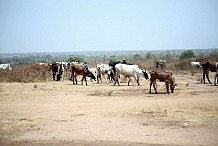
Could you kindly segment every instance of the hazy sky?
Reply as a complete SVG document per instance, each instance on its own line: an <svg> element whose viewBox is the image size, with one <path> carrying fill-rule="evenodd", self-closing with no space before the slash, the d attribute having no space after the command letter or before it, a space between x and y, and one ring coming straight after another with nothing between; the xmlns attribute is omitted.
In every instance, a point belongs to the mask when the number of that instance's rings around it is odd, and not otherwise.
<svg viewBox="0 0 218 146"><path fill-rule="evenodd" d="M218 48L218 0L0 0L0 53L13 53L36 52L59 52L113 50L140 50L163 49L217 48Z"/></svg>

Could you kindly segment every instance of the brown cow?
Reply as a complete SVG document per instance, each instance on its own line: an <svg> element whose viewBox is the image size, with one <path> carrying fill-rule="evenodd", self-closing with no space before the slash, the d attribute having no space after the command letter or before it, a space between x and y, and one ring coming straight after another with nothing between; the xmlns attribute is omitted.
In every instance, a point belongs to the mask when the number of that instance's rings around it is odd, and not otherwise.
<svg viewBox="0 0 218 146"><path fill-rule="evenodd" d="M174 92L174 89L177 84L174 83L174 79L172 77L172 73L170 72L166 72L164 71L158 72L155 70L154 70L150 72L150 77L151 75L150 82L150 89L149 93L151 93L151 89L152 83L154 88L154 89L157 94L156 85L155 87L156 83L156 80L158 80L162 82L165 82L167 91L168 94L169 92L169 85L172 93Z"/></svg>
<svg viewBox="0 0 218 146"><path fill-rule="evenodd" d="M87 87L87 83L86 76L87 76L95 80L96 80L95 76L94 75L91 71L89 71L87 66L85 66L78 64L73 64L72 67L72 72L73 84L75 84L74 79L75 79L77 85L77 81L76 77L77 75L81 75L83 76L81 82L82 82L81 84L83 85L83 80L85 80L86 84Z"/></svg>
<svg viewBox="0 0 218 146"><path fill-rule="evenodd" d="M206 74L206 79L207 77L209 83L212 84L209 79L209 71L214 72L216 72L216 62L214 61L209 60L207 61L206 62L202 64L203 76L203 80L205 85L206 84L205 80L205 76Z"/></svg>

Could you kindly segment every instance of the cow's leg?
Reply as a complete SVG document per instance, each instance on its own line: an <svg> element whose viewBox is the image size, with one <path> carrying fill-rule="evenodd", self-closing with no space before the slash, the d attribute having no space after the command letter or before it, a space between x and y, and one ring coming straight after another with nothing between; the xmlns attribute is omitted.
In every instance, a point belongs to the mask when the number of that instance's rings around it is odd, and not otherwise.
<svg viewBox="0 0 218 146"><path fill-rule="evenodd" d="M56 72L53 71L53 79L55 82L55 78Z"/></svg>
<svg viewBox="0 0 218 146"><path fill-rule="evenodd" d="M114 87L116 84L117 80L115 78L114 83Z"/></svg>
<svg viewBox="0 0 218 146"><path fill-rule="evenodd" d="M70 80L72 80L72 74L69 79Z"/></svg>
<svg viewBox="0 0 218 146"><path fill-rule="evenodd" d="M173 88L174 85L171 85L170 83L170 89L172 93L174 93Z"/></svg>
<svg viewBox="0 0 218 146"><path fill-rule="evenodd" d="M72 80L72 73L69 71L70 76L69 80Z"/></svg>
<svg viewBox="0 0 218 146"><path fill-rule="evenodd" d="M114 76L114 87L116 85L117 79L115 75Z"/></svg>
<svg viewBox="0 0 218 146"><path fill-rule="evenodd" d="M205 79L205 73L203 73L203 78L204 84L206 84Z"/></svg>
<svg viewBox="0 0 218 146"><path fill-rule="evenodd" d="M83 85L84 75L81 80L81 85Z"/></svg>
<svg viewBox="0 0 218 146"><path fill-rule="evenodd" d="M117 80L118 86L120 86L119 81L117 76ZM120 77L120 74L119 75Z"/></svg>
<svg viewBox="0 0 218 146"><path fill-rule="evenodd" d="M120 86L118 78L117 77L116 83L117 81L118 86Z"/></svg>
<svg viewBox="0 0 218 146"><path fill-rule="evenodd" d="M152 80L150 83L150 89L149 93L151 93L151 92Z"/></svg>
<svg viewBox="0 0 218 146"><path fill-rule="evenodd" d="M73 77L73 82L75 85L74 81L74 79L77 85L77 78L76 77L78 76L74 74Z"/></svg>
<svg viewBox="0 0 218 146"><path fill-rule="evenodd" d="M218 74L215 74L214 79L214 85L218 84Z"/></svg>
<svg viewBox="0 0 218 146"><path fill-rule="evenodd" d="M168 95L169 93L169 85L168 81L165 82L166 86L166 88Z"/></svg>
<svg viewBox="0 0 218 146"><path fill-rule="evenodd" d="M81 81L81 85L83 85L83 82L84 78L82 78Z"/></svg>
<svg viewBox="0 0 218 146"><path fill-rule="evenodd" d="M72 79L74 86L75 84L74 80L76 79L74 73L72 73L72 74L71 81Z"/></svg>
<svg viewBox="0 0 218 146"><path fill-rule="evenodd" d="M153 83L154 85L154 81L153 80L149 80L151 81L150 84L150 89L149 93L151 93L151 87ZM156 91L156 90L155 89L155 91Z"/></svg>
<svg viewBox="0 0 218 146"><path fill-rule="evenodd" d="M99 76L101 75L97 74L97 83L99 83Z"/></svg>
<svg viewBox="0 0 218 146"><path fill-rule="evenodd" d="M84 79L86 83L86 87L87 85L87 80L85 75L84 78Z"/></svg>
<svg viewBox="0 0 218 146"><path fill-rule="evenodd" d="M62 82L64 79L64 73L62 73L61 78Z"/></svg>
<svg viewBox="0 0 218 146"><path fill-rule="evenodd" d="M75 75L75 80L77 85L78 84L77 81L77 75Z"/></svg>
<svg viewBox="0 0 218 146"><path fill-rule="evenodd" d="M75 77L73 75L72 80L74 85L75 85L75 81L74 83Z"/></svg>
<svg viewBox="0 0 218 146"><path fill-rule="evenodd" d="M138 87L140 85L139 82L139 78L137 76L136 80L138 84Z"/></svg>
<svg viewBox="0 0 218 146"><path fill-rule="evenodd" d="M153 83L153 87L155 91L156 95L157 94L156 83L156 79Z"/></svg>
<svg viewBox="0 0 218 146"><path fill-rule="evenodd" d="M128 85L129 87L129 83L131 82L131 77L129 77Z"/></svg>
<svg viewBox="0 0 218 146"><path fill-rule="evenodd" d="M210 84L212 84L209 79L209 70L206 74L207 79Z"/></svg>
<svg viewBox="0 0 218 146"><path fill-rule="evenodd" d="M116 77L114 77L115 79L114 86L115 86L117 82L119 86L120 85L118 79L118 78L120 74L118 73L117 72L114 76Z"/></svg>
<svg viewBox="0 0 218 146"><path fill-rule="evenodd" d="M58 72L56 76L57 76L57 81L60 81L60 74Z"/></svg>

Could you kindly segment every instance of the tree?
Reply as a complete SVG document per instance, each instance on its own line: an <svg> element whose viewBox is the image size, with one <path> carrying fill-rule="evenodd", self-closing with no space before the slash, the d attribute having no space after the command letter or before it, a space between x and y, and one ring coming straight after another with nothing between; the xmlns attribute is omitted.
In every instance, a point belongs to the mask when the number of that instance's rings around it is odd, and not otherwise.
<svg viewBox="0 0 218 146"><path fill-rule="evenodd" d="M110 56L109 59L110 63L112 61L117 61L118 60L116 56L114 55Z"/></svg>
<svg viewBox="0 0 218 146"><path fill-rule="evenodd" d="M83 62L84 60L84 59L78 56L75 56L70 58L69 57L68 62Z"/></svg>
<svg viewBox="0 0 218 146"><path fill-rule="evenodd" d="M185 50L187 51L183 51L181 54L180 59L187 59L195 57L195 56L194 52L190 50Z"/></svg>

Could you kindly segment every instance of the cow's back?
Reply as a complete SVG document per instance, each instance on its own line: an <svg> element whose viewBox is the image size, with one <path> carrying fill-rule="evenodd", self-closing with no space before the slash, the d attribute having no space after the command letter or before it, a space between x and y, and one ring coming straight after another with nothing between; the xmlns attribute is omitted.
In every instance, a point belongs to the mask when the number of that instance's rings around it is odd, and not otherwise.
<svg viewBox="0 0 218 146"><path fill-rule="evenodd" d="M79 75L85 74L84 73L84 67L83 66L78 64L74 64L72 67L72 71Z"/></svg>
<svg viewBox="0 0 218 146"><path fill-rule="evenodd" d="M209 59L206 63L202 64L202 67L205 74L207 71L216 72L216 62L212 61L209 61Z"/></svg>
<svg viewBox="0 0 218 146"><path fill-rule="evenodd" d="M135 68L139 68L138 67L137 65L130 65L122 64L119 64L115 65L116 70L120 72L121 74L128 75L133 75L135 72Z"/></svg>

